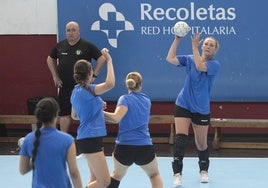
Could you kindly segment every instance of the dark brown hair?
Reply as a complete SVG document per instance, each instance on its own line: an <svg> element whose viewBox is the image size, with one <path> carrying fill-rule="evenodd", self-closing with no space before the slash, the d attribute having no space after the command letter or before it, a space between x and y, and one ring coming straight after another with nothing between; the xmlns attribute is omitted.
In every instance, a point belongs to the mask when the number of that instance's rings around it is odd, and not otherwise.
<svg viewBox="0 0 268 188"><path fill-rule="evenodd" d="M90 62L86 60L82 59L77 61L74 66L74 72L73 77L77 84L81 84L80 85L88 90L90 90L89 86L87 84L88 80L89 81L92 70L92 67Z"/></svg>
<svg viewBox="0 0 268 188"><path fill-rule="evenodd" d="M47 97L42 99L37 103L35 111L35 115L37 119L37 128L35 132L35 136L36 138L34 142L34 147L32 151L32 160L33 170L34 168L34 162L37 154L39 143L40 145L39 139L41 135L41 133L40 129L42 126L42 125L46 126L52 123L54 120L58 115L59 110L59 106L57 102L54 98Z"/></svg>

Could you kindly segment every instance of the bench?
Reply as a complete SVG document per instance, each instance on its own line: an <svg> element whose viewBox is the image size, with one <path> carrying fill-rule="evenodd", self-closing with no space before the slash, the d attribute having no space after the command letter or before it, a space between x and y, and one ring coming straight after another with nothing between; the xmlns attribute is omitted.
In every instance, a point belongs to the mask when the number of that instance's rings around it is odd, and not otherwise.
<svg viewBox="0 0 268 188"><path fill-rule="evenodd" d="M268 149L268 143L262 142L241 142L237 141L233 142L229 141L224 141L222 133L222 128L268 128L268 119L213 119L212 122L211 126L215 128L214 139L212 143L212 148L214 149L227 148L232 148L253 149Z"/></svg>
<svg viewBox="0 0 268 188"><path fill-rule="evenodd" d="M211 127L215 129L214 138L212 144L212 149L229 148L251 148L264 149L268 149L268 143L246 142L238 142L240 141L232 142L224 141L222 133L222 128L268 128L268 119L225 119L211 118ZM150 115L150 124L159 124L157 125L166 124L170 124L170 132L168 136L152 137L154 143L167 143L172 144L174 143L175 129L174 123L174 119L173 115ZM36 119L34 115L0 115L0 124L36 124ZM17 141L17 138L7 137L1 137L0 141L4 142L4 141L8 142ZM114 138L106 137L103 142L114 142ZM73 124L78 124L78 121L73 120ZM107 123L108 125L113 123Z"/></svg>
<svg viewBox="0 0 268 188"><path fill-rule="evenodd" d="M173 144L174 142L174 117L170 115L151 115L150 118L150 124L159 124L157 125L165 124L169 124L170 126L170 131L171 129L169 136L162 136L152 137L154 143L166 143ZM0 115L0 124L35 124L37 121L35 116L33 115ZM10 137L0 137L0 142L17 142L18 138ZM104 137L104 142L110 143L114 143L114 137ZM80 121L73 120L72 124L78 124L79 122ZM107 123L107 125L111 124L113 123Z"/></svg>

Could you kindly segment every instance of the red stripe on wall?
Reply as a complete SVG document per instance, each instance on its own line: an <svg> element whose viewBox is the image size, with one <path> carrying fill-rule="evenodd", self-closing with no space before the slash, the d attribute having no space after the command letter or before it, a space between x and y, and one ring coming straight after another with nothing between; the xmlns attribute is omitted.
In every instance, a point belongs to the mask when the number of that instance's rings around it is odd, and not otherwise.
<svg viewBox="0 0 268 188"><path fill-rule="evenodd" d="M47 66L46 59L53 45L55 45L57 41L57 35L0 35L0 49L1 53L0 72L0 83L1 87L0 100L0 114L28 114L26 102L28 98L31 98L37 96L55 96L56 92L51 75Z"/></svg>

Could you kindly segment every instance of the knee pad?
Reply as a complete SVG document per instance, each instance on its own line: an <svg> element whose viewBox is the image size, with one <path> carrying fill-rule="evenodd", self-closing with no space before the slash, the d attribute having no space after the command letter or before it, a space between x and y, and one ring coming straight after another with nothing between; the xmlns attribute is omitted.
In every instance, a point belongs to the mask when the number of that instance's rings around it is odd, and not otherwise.
<svg viewBox="0 0 268 188"><path fill-rule="evenodd" d="M202 151L198 151L198 154L199 160L208 160L209 158L209 152L208 147L206 150Z"/></svg>
<svg viewBox="0 0 268 188"><path fill-rule="evenodd" d="M200 161L200 159L198 163L199 165L200 172L203 171L208 171L209 166L209 162L211 161L208 160L204 161Z"/></svg>
<svg viewBox="0 0 268 188"><path fill-rule="evenodd" d="M111 182L110 185L106 188L118 188L120 183L121 182L113 178L111 178Z"/></svg>
<svg viewBox="0 0 268 188"><path fill-rule="evenodd" d="M172 163L172 167L174 174L181 173L182 173L183 165L183 164L182 160L178 160L174 159L174 161Z"/></svg>
<svg viewBox="0 0 268 188"><path fill-rule="evenodd" d="M200 171L201 171L203 170L208 171L209 165L209 152L208 147L206 150L202 151L198 151L199 163Z"/></svg>
<svg viewBox="0 0 268 188"><path fill-rule="evenodd" d="M188 143L188 135L182 134L176 134L175 142L174 153L174 159L177 160L182 161L182 160L184 156L185 148Z"/></svg>

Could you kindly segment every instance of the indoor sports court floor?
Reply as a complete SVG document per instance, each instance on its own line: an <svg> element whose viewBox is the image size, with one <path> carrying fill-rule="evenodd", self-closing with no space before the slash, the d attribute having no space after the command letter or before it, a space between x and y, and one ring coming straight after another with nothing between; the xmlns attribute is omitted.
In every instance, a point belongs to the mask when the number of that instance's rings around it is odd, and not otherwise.
<svg viewBox="0 0 268 188"><path fill-rule="evenodd" d="M198 158L192 157L186 157L184 161L185 163L185 169L183 173L183 184L182 188L255 188L266 188L268 185L267 173L268 175L268 158L211 158L211 167L209 173L211 182L204 184L199 183L199 175L197 171L198 167L196 162ZM0 158L1 166L0 171L1 183L0 187L8 188L23 187L27 188L31 187L31 173L21 176L18 171L18 163L19 155L1 155ZM121 188L149 188L150 184L149 180L143 171L138 166L131 166L127 174L121 183ZM171 157L158 157L159 167L165 188L172 188L172 173L170 168ZM86 184L89 176L89 172L85 158L83 157L77 159L83 183ZM109 155L107 158L109 168L112 169L112 160Z"/></svg>
<svg viewBox="0 0 268 188"><path fill-rule="evenodd" d="M210 183L204 184L199 184L199 177L196 153L194 144L192 139L186 152L186 157L184 160L183 183L182 188L251 188L268 188L268 150L238 149L229 149L211 150L211 164L209 172L210 178ZM18 173L18 163L19 157L16 151L16 143L0 143L0 175L1 179L0 186L5 188L24 187L26 188L31 187L31 173L27 174L23 176ZM173 146L168 144L155 144L155 149L158 156L158 159L161 176L162 176L165 188L172 188L172 171L171 166ZM127 174L121 183L121 188L149 188L150 184L149 180L143 171L137 166L134 165L129 169ZM83 183L85 185L89 177L89 173L86 161L84 157L79 157L77 160L81 174ZM111 155L114 144L105 144L105 152L110 170L112 170L113 165ZM209 143L211 146L211 137Z"/></svg>

